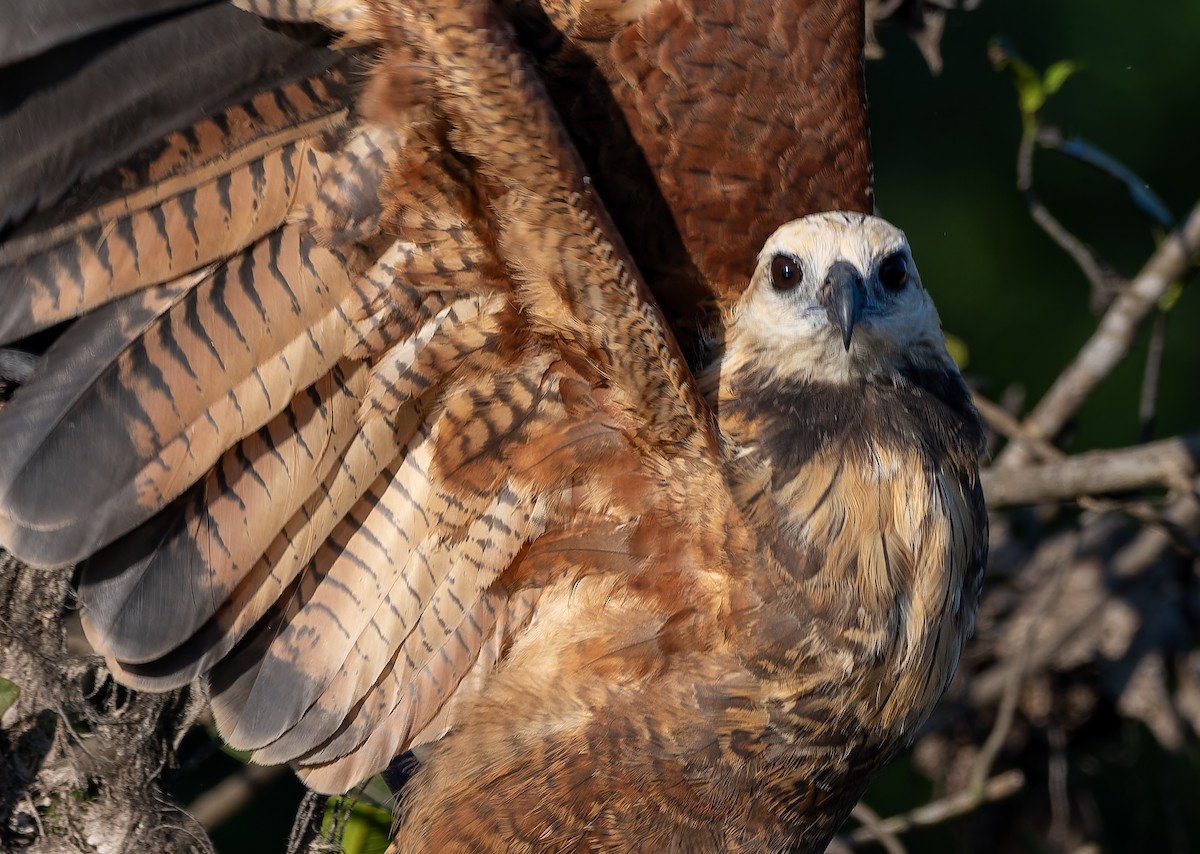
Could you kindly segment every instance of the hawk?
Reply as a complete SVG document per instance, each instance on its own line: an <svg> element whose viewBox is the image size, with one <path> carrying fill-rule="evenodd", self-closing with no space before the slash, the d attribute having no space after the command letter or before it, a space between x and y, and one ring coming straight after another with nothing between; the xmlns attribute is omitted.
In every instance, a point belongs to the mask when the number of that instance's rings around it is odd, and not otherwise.
<svg viewBox="0 0 1200 854"><path fill-rule="evenodd" d="M946 687L974 617L987 538L977 464L984 436L902 232L867 213L801 213L828 207L864 208L869 197L861 91L862 10L856 4L445 0L248 0L240 5L274 20L317 23L339 34L333 42L309 29L265 29L230 8L213 18L272 55L248 95L113 162L67 138L70 168L11 197L15 228L0 249L0 345L43 352L0 413L0 544L26 562L51 567L78 563L83 627L122 684L155 692L207 677L221 735L260 763L291 763L312 789L341 793L417 747L421 766L403 792L396 850L822 850L877 768L910 737ZM156 21L190 38L204 9ZM849 58L813 65L827 45L850 45ZM816 87L798 95L788 72Z"/></svg>

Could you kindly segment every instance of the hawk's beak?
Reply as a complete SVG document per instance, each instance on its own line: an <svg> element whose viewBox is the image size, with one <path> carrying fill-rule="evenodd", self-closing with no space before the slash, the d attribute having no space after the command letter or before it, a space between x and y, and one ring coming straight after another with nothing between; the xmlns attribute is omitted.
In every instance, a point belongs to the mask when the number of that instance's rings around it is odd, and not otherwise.
<svg viewBox="0 0 1200 854"><path fill-rule="evenodd" d="M850 346L854 328L861 318L864 298L863 291L863 277L854 265L846 261L838 261L830 269L825 280L824 303L829 317L842 333L842 339L847 352Z"/></svg>

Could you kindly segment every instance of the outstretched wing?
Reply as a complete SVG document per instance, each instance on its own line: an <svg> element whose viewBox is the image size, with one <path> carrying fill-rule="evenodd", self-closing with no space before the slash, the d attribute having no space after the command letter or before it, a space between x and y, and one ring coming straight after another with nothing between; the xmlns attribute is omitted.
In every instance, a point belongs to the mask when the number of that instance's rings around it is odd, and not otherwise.
<svg viewBox="0 0 1200 854"><path fill-rule="evenodd" d="M595 0L556 0L544 3L559 27L571 37L570 47L559 53L582 52L596 80L591 91L578 86L564 92L564 74L556 77L558 100L598 165L597 180L651 279L671 278L685 314L702 294L730 295L740 292L764 241L782 223L806 213L827 210L872 211L873 203L862 56L865 13L860 3L818 1L722 3L663 0L624 3ZM661 238L633 226L651 195L626 178L637 159L644 159L685 251L666 268ZM588 130L606 95L616 107L606 118L627 126L633 145Z"/></svg>
<svg viewBox="0 0 1200 854"><path fill-rule="evenodd" d="M337 49L297 43L241 13L220 8L221 24L282 46L252 84L205 87L206 96L230 103L126 159L124 150L96 157L85 133L63 143L62 188L88 178L62 203L53 182L13 194L9 217L42 207L0 245L0 347L54 339L0 415L0 543L30 564L82 563L80 596L87 634L127 685L161 690L209 673L218 725L228 740L266 762L295 761L313 787L340 792L382 767L409 744L438 736L528 624L542 587L563 572L621 574L667 555L653 533L724 522L735 516L717 460L709 413L631 255L599 197L537 69L496 7L486 2L391 4L299 0L242 4L295 21L315 21L342 32ZM624 116L647 161L650 181L613 179L616 203L672 211L694 274L686 288L676 267L651 281L680 293L733 289L727 271L756 250L758 237L717 216L718 197L755 205L754 230L827 201L862 207L867 179L860 141L854 197L773 184L769 204L753 198L751 173L739 184L723 179L769 152L804 152L815 143L785 124L779 134L719 135L708 146L718 183L708 193L698 171L708 113L687 97L709 85L712 64L758 54L742 45L742 23L773 20L775 3L750 3L747 18L717 17L719 2L684 10L665 0L570 49L594 56L612 100L607 114ZM725 39L704 62L679 65L670 40ZM614 150L594 124L574 131L600 163ZM761 57L750 63L753 81L794 92ZM861 71L840 80L861 111ZM797 12L835 15L834 3L796 3ZM829 188L805 154L810 186ZM655 125L646 98L668 118Z"/></svg>
<svg viewBox="0 0 1200 854"><path fill-rule="evenodd" d="M505 0L540 67L549 92L581 152L600 193L676 334L690 344L715 297L739 294L766 238L781 224L803 214L826 210L873 211L873 202L863 63L864 6L853 0L752 0L736 3L713 0Z"/></svg>

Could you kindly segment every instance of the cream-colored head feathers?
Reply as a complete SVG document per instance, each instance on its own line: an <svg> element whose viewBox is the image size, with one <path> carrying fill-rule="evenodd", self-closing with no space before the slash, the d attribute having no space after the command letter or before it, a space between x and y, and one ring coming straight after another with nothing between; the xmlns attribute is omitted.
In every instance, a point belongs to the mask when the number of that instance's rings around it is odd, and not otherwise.
<svg viewBox="0 0 1200 854"><path fill-rule="evenodd" d="M769 238L759 256L750 286L731 309L728 319L721 373L728 378L748 366L775 379L842 383L871 378L885 380L903 363L952 368L933 301L924 289L904 233L881 218L852 213L832 212L810 215L783 225ZM831 289L839 275L854 280L848 285L854 292L853 324L839 323L831 304ZM897 270L902 271L902 284L897 288ZM781 282L780 271L791 276Z"/></svg>

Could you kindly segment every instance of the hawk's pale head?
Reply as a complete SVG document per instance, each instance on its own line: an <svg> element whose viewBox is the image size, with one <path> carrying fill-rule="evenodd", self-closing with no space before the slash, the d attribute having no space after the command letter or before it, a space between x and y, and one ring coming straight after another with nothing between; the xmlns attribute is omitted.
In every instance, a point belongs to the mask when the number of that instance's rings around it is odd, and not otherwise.
<svg viewBox="0 0 1200 854"><path fill-rule="evenodd" d="M815 214L785 224L769 238L759 256L751 284L735 306L726 331L724 373L749 366L776 379L839 383L886 379L909 366L954 370L946 350L937 312L922 284L904 233L879 217L836 212Z"/></svg>

